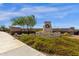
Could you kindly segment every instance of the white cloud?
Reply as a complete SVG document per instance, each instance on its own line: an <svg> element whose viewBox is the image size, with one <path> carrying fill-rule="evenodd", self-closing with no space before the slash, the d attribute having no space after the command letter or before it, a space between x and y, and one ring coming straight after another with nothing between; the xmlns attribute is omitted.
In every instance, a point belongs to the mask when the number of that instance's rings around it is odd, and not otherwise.
<svg viewBox="0 0 79 59"><path fill-rule="evenodd" d="M69 13L74 9L73 6L68 6L61 8L54 7L42 6L35 6L31 7L27 6L24 6L24 7L20 9L17 11L15 11L16 7L14 7L11 9L7 11L2 11L1 9L0 13L1 15L0 16L0 20L5 20L11 18L9 17L22 16L33 14L37 16L38 18L42 18L46 16L47 17L48 17L52 16L53 18L53 16L57 18L62 18L66 16L67 16L68 12ZM40 14L41 12L42 14ZM2 4L1 3L1 5L2 5ZM43 13L44 13L45 14L43 14ZM48 13L49 13L49 14L48 15Z"/></svg>
<svg viewBox="0 0 79 59"><path fill-rule="evenodd" d="M57 11L58 11L58 8L54 7L50 7L42 6L37 6L35 7L25 7L20 10L22 11L26 11L26 12L30 11L31 12L49 12L54 11L52 12Z"/></svg>
<svg viewBox="0 0 79 59"><path fill-rule="evenodd" d="M21 10L15 11L13 11L17 8L14 7L8 11L2 11L1 9L0 13L1 15L0 16L0 20L3 20L11 18L9 17L20 16L32 14L38 14L42 12L42 13L46 12L57 11L57 8L49 7L40 6L38 7L26 7L19 9Z"/></svg>
<svg viewBox="0 0 79 59"><path fill-rule="evenodd" d="M0 3L0 6L3 6L3 3Z"/></svg>
<svg viewBox="0 0 79 59"><path fill-rule="evenodd" d="M8 12L4 11L6 12L1 13L0 18L0 20L5 20L11 18L9 17L19 16L20 14L13 12Z"/></svg>
<svg viewBox="0 0 79 59"><path fill-rule="evenodd" d="M62 19L68 15L70 13L61 13L63 14L59 14L55 15L55 18L60 19Z"/></svg>

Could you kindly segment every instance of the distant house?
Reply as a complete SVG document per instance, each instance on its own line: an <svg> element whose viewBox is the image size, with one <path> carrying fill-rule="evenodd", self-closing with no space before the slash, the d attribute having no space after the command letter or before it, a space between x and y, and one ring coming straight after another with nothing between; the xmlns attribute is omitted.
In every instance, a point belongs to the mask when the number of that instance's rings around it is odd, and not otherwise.
<svg viewBox="0 0 79 59"><path fill-rule="evenodd" d="M59 32L63 34L64 33L68 33L74 35L79 35L79 30L78 30L73 27L69 28L54 28L53 27L52 32ZM26 33L27 33L27 29L24 29L26 31L22 31L23 29L22 28L18 27L10 27L10 33L23 33L21 32ZM31 29L36 32L37 32L41 30L43 30L43 28L33 28L35 29Z"/></svg>
<svg viewBox="0 0 79 59"><path fill-rule="evenodd" d="M74 34L75 30L75 28L55 28L54 27L53 32L58 32L65 33L66 32L70 34Z"/></svg>
<svg viewBox="0 0 79 59"><path fill-rule="evenodd" d="M35 31L33 30L28 32L28 30L27 29L23 29L19 27L10 27L9 30L10 28L10 32L12 35L16 33L18 34L27 33L35 33Z"/></svg>
<svg viewBox="0 0 79 59"><path fill-rule="evenodd" d="M62 33L66 33L66 32L73 35L79 35L79 30L74 28L75 27L70 27L72 28L55 28L54 27L53 32L57 32L57 31Z"/></svg>
<svg viewBox="0 0 79 59"><path fill-rule="evenodd" d="M21 31L22 29L19 27L10 27L10 31L13 32Z"/></svg>

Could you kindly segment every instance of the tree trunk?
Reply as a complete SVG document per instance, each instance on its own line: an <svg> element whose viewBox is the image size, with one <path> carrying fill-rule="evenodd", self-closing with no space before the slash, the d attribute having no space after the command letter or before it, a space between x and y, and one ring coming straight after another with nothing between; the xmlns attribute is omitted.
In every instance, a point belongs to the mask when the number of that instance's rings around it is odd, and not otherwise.
<svg viewBox="0 0 79 59"><path fill-rule="evenodd" d="M29 34L29 29L27 24L27 34Z"/></svg>
<svg viewBox="0 0 79 59"><path fill-rule="evenodd" d="M25 31L24 26L23 26L22 30L23 29L22 31Z"/></svg>

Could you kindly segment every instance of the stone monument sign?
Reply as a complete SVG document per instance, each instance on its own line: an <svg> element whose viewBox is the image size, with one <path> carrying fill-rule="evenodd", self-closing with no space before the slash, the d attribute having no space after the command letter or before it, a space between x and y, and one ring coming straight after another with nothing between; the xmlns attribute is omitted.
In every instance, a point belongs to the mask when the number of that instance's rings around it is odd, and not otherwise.
<svg viewBox="0 0 79 59"><path fill-rule="evenodd" d="M43 31L35 33L38 35L42 37L46 38L53 37L51 38L55 37L59 37L61 35L60 32L53 32L51 22L50 21L46 21L44 22Z"/></svg>
<svg viewBox="0 0 79 59"><path fill-rule="evenodd" d="M45 33L52 33L52 26L50 21L46 21L44 22L43 31Z"/></svg>

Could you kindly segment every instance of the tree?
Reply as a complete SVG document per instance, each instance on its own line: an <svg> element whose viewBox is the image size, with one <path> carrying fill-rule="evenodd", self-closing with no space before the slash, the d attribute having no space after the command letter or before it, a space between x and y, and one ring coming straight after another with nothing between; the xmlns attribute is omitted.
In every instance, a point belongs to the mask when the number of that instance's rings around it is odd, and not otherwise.
<svg viewBox="0 0 79 59"><path fill-rule="evenodd" d="M36 16L33 15L25 17L27 29L31 28L30 29L34 26L35 26L36 22L36 21L35 17Z"/></svg>
<svg viewBox="0 0 79 59"><path fill-rule="evenodd" d="M5 28L4 24L3 26L2 24L0 27L0 30L4 30Z"/></svg>
<svg viewBox="0 0 79 59"><path fill-rule="evenodd" d="M28 18L30 22L29 26L31 29L34 25L35 27L36 21L35 16L33 15L29 16Z"/></svg>
<svg viewBox="0 0 79 59"><path fill-rule="evenodd" d="M19 18L15 18L11 19L12 23L12 25L16 26L16 25L24 27L23 28L24 30L25 22L25 18L23 17L17 17Z"/></svg>
<svg viewBox="0 0 79 59"><path fill-rule="evenodd" d="M30 15L32 16L23 16L16 18L14 18L10 21L12 21L12 25L16 25L14 26L18 25L23 27L23 29L26 25L27 27L28 32L36 23L36 20L34 15Z"/></svg>
<svg viewBox="0 0 79 59"><path fill-rule="evenodd" d="M5 31L7 31L9 29L4 26L6 25L1 25L0 28L0 30Z"/></svg>

